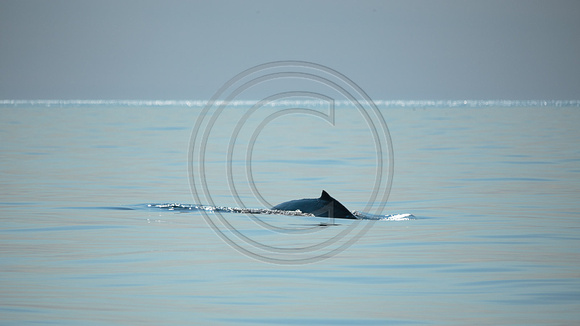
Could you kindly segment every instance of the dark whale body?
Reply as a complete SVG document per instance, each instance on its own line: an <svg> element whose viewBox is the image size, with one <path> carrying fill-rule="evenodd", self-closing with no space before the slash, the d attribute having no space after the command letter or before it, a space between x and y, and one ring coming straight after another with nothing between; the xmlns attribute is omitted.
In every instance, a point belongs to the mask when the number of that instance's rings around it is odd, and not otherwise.
<svg viewBox="0 0 580 326"><path fill-rule="evenodd" d="M325 191L323 190L320 198L292 200L277 205L271 208L275 210L294 211L299 210L304 213L309 213L319 217L326 217L342 219L357 219L349 210L338 201L332 197Z"/></svg>

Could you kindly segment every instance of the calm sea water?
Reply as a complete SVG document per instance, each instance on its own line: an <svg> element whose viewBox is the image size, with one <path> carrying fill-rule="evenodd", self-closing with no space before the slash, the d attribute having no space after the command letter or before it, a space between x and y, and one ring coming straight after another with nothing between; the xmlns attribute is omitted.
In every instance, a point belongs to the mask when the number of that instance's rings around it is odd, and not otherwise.
<svg viewBox="0 0 580 326"><path fill-rule="evenodd" d="M380 106L391 135L392 151L385 154L380 177L393 182L383 214L411 213L416 219L396 221L335 221L336 226L318 226L323 219L303 216L255 215L155 208L148 204L172 203L261 208L290 199L318 196L323 188L352 210L364 211L377 178L377 148L369 125L353 108L337 107L334 127L317 117L299 114L276 118L264 126L245 124L233 142L231 135L248 107L225 110L206 135L205 162L190 156L191 135L204 106L169 103L114 103L56 104L39 103L4 103L0 110L0 324L226 324L237 325L256 324L383 325L414 324L455 325L540 324L570 325L580 321L580 107L573 106L472 105L420 104ZM194 183L206 178L206 188L191 188L188 167L192 168ZM332 254L316 246L330 238ZM388 155L394 156L393 175L388 175ZM355 237L342 233L354 229Z"/></svg>

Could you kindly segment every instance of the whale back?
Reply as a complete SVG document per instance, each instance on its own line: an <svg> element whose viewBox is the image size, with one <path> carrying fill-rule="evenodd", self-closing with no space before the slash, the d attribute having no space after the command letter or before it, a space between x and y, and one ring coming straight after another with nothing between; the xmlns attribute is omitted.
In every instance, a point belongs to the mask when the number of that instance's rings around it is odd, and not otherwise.
<svg viewBox="0 0 580 326"><path fill-rule="evenodd" d="M279 210L292 211L299 210L304 213L309 213L319 217L324 217L348 219L356 219L348 209L338 201L331 196L323 189L320 198L310 199L305 199L293 200L282 203L275 206L271 209Z"/></svg>

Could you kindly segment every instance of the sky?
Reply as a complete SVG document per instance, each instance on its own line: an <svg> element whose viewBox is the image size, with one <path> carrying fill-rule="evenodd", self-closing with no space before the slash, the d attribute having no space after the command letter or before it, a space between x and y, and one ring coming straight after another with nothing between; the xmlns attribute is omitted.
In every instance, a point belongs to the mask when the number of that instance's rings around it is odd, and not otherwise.
<svg viewBox="0 0 580 326"><path fill-rule="evenodd" d="M256 65L279 60L302 60L330 67L349 77L376 100L461 100L465 99L548 100L580 100L580 1L489 0L481 1L415 1L216 1L82 0L62 1L0 0L0 100L25 99L190 100L207 100L227 81L235 75Z"/></svg>

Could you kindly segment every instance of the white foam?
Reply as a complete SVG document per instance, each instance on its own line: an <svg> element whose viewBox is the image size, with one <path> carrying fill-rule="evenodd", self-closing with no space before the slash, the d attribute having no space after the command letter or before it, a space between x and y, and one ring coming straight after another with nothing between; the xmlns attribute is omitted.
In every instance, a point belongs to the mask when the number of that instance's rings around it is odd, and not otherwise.
<svg viewBox="0 0 580 326"><path fill-rule="evenodd" d="M209 206L205 205L191 205L175 203L166 203L164 204L148 204L147 206L170 210L192 210L214 212L245 213L243 214L262 214L269 215L273 214L277 215L296 216L307 216L311 217L315 215L299 211L301 210L291 211L264 209L242 208L236 207ZM357 211L353 211L352 214L357 218L363 220L395 221L406 221L415 219L414 215L406 213L400 214L378 215L371 214Z"/></svg>
<svg viewBox="0 0 580 326"><path fill-rule="evenodd" d="M379 220L396 221L406 221L411 220L416 218L411 214L394 214L392 215L386 215L382 218Z"/></svg>

